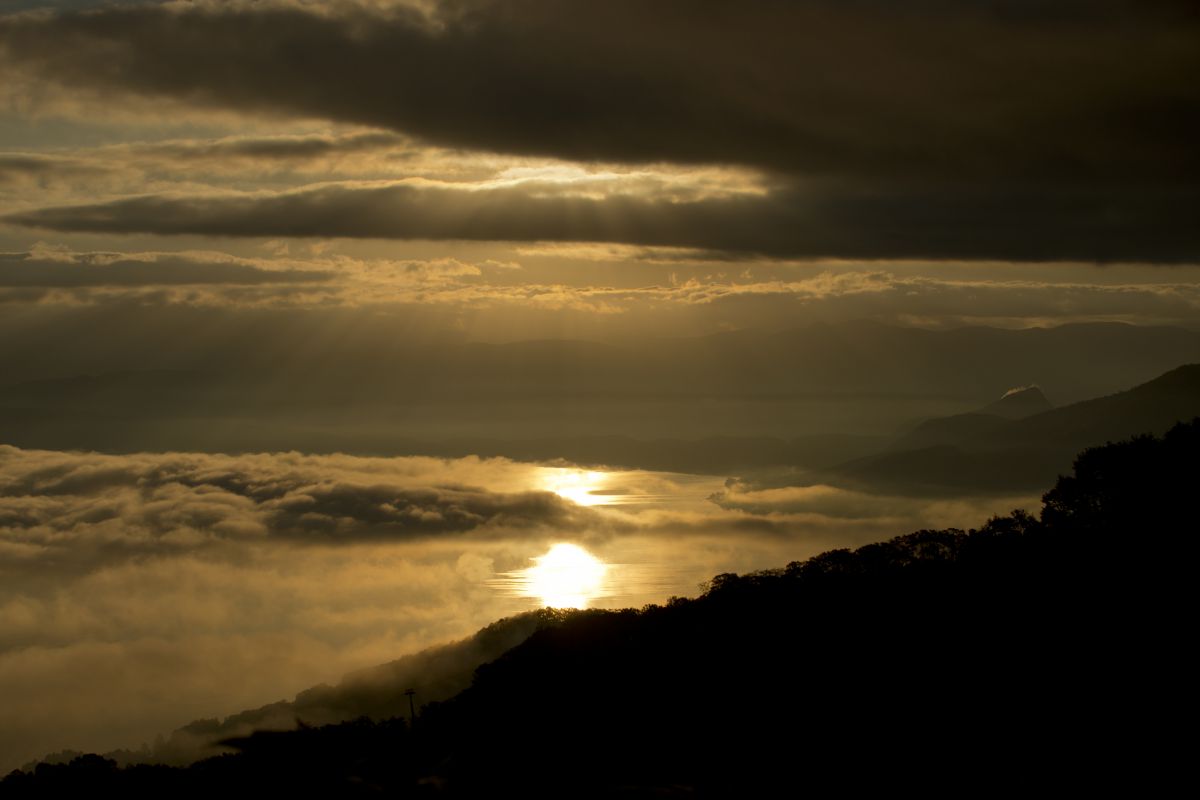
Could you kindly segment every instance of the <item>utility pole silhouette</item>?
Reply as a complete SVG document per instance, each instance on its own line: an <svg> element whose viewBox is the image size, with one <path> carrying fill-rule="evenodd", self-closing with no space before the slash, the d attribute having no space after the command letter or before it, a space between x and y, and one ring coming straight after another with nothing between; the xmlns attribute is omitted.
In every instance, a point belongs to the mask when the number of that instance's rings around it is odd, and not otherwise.
<svg viewBox="0 0 1200 800"><path fill-rule="evenodd" d="M409 688L403 693L408 697L410 706L410 726L415 727L415 709L413 697L416 694L415 689Z"/></svg>

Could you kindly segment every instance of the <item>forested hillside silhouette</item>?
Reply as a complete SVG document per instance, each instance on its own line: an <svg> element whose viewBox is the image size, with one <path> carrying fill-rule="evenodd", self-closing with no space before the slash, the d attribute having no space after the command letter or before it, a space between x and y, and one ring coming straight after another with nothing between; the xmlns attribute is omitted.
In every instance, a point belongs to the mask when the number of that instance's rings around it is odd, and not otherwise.
<svg viewBox="0 0 1200 800"><path fill-rule="evenodd" d="M782 568L744 575L718 574L700 597L637 610L583 612L543 628L476 672L472 686L446 702L426 704L411 728L403 718L259 733L226 742L240 751L180 769L145 766L122 768L95 755L11 775L0 785L6 797L113 791L128 796L294 795L321 796L399 795L604 797L829 795L908 789L970 797L1002 792L1078 792L1096 788L1152 794L1183 764L1183 740L1175 741L1163 723L1182 702L1183 649L1190 626L1190 580L1179 576L1193 547L1200 418L1157 437L1145 436L1086 450L1044 498L1039 517L1018 510L971 530L924 530L854 550L835 550Z"/></svg>

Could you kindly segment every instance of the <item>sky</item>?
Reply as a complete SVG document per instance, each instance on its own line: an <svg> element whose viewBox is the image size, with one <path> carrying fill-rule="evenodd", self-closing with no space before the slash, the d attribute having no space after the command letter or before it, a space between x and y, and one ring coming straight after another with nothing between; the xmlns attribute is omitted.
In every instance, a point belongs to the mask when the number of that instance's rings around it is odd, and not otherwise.
<svg viewBox="0 0 1200 800"><path fill-rule="evenodd" d="M1038 486L1013 484L957 493L840 485L820 469L872 455L925 419L979 410L1011 389L1036 383L1056 406L1121 391L1200 357L1200 45L1200 14L1190 0L778 0L658 2L559 0L0 0L0 636L0 770L53 750L134 746L195 717L231 713L471 631L535 601L499 594L495 582L561 541L577 542L636 576L600 604L662 602L718 572L761 568L926 527L979 525L991 514L1037 505Z"/></svg>

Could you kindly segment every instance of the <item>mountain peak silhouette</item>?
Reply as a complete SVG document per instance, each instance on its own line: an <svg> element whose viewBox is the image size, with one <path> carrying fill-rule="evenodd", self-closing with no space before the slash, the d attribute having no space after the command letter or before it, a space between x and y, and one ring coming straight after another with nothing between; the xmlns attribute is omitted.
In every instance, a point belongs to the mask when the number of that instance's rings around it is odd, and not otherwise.
<svg viewBox="0 0 1200 800"><path fill-rule="evenodd" d="M996 415L1009 419L1020 419L1049 410L1054 407L1035 383L1031 385L1017 388L1008 391L998 400L982 408L979 413Z"/></svg>

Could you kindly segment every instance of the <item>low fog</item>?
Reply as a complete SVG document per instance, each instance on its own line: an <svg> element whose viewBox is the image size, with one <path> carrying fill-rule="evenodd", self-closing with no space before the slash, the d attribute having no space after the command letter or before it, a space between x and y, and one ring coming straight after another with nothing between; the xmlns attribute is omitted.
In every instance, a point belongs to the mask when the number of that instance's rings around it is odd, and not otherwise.
<svg viewBox="0 0 1200 800"><path fill-rule="evenodd" d="M994 497L965 500L866 499L832 487L802 496L743 495L716 478L701 482L667 474L633 472L613 475L612 505L582 506L545 488L575 470L494 459L362 458L289 453L235 456L176 453L106 455L0 448L0 587L0 686L6 711L0 763L5 770L52 751L134 748L195 718L228 714L290 696L304 688L471 632L497 618L537 607L534 599L510 596L491 583L501 573L526 567L551 544L568 537L614 565L615 590L600 605L632 606L695 594L698 584L720 571L757 569L831 548L886 538L892 531L960 524L1036 502L1036 497Z"/></svg>

